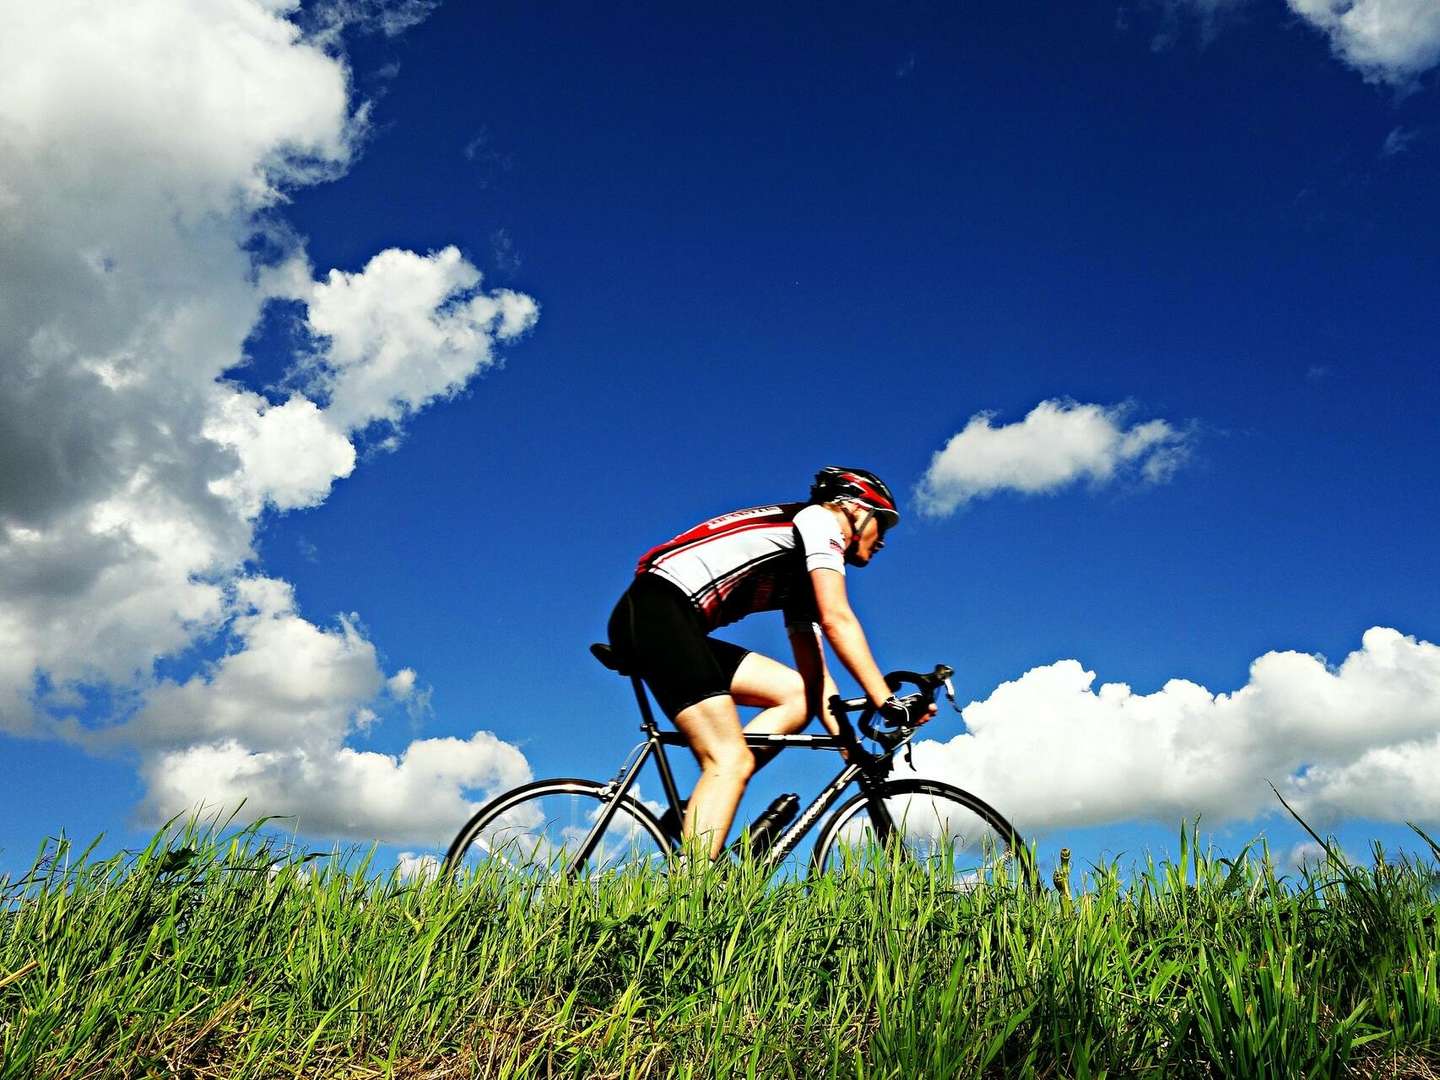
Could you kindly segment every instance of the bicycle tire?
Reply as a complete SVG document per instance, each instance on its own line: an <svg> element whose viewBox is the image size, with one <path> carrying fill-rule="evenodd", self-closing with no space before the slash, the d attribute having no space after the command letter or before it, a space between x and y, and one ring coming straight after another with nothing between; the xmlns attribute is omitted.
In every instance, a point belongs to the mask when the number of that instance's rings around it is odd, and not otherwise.
<svg viewBox="0 0 1440 1080"><path fill-rule="evenodd" d="M470 860L488 863L528 877L558 876L566 873L575 848L582 842L605 800L605 784L577 778L555 778L531 782L495 797L470 818L451 843L442 866L444 874L452 875ZM666 859L673 848L654 813L628 794L621 796L613 818L586 864L586 875Z"/></svg>
<svg viewBox="0 0 1440 1080"><path fill-rule="evenodd" d="M946 858L957 881L977 880L987 873L1005 872L1003 863L1011 863L1028 886L1035 887L1029 852L1020 834L997 810L969 792L941 781L910 777L888 780L879 785L878 796L902 832L903 850L908 857L923 860ZM865 857L883 846L868 823L870 797L861 791L838 808L824 823L813 848L812 869L819 874L836 868L848 858Z"/></svg>

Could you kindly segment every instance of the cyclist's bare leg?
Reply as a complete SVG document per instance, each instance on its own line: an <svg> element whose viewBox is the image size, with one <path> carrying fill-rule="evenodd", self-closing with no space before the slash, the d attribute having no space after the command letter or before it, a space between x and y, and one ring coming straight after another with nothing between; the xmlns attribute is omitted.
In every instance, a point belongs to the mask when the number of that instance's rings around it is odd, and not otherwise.
<svg viewBox="0 0 1440 1080"><path fill-rule="evenodd" d="M744 726L744 732L755 734L787 734L797 732L806 725L807 713L804 681L799 673L786 665L756 652L750 652L741 662L732 680L731 687L734 700L740 705L761 707L761 711ZM779 753L779 748L753 749L756 772Z"/></svg>
<svg viewBox="0 0 1440 1080"><path fill-rule="evenodd" d="M701 700L678 713L674 719L675 726L685 735L701 769L701 774L687 805L682 832L682 838L708 837L710 858L715 859L722 851L744 788L755 767L755 758L744 742L735 700L728 695L718 695Z"/></svg>

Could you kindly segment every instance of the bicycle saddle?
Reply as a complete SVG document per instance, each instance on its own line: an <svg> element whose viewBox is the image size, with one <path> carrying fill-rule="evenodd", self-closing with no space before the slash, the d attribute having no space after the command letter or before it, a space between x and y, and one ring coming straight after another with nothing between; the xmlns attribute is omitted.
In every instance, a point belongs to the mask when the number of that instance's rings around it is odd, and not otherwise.
<svg viewBox="0 0 1440 1080"><path fill-rule="evenodd" d="M603 643L593 643L590 647L590 652L603 666L622 675L629 676L635 673L625 664L621 660L610 645Z"/></svg>

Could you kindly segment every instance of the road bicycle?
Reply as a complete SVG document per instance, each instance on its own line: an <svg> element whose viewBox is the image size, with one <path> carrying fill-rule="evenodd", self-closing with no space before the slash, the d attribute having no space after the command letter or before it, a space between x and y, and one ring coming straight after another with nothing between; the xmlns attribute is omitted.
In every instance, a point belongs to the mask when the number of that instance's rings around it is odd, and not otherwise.
<svg viewBox="0 0 1440 1080"><path fill-rule="evenodd" d="M1002 871L1033 879L1029 852L1015 828L984 800L954 785L914 775L892 775L898 753L909 757L917 726L886 727L877 723L877 711L864 696L847 700L834 696L828 704L840 734L745 734L746 743L754 750L795 748L842 753L844 766L803 811L792 793L775 802L737 842L773 872L792 854L810 830L854 784L859 790L822 821L811 855L811 868L822 873L848 861L890 857L897 850L907 857L938 864L959 882ZM635 746L614 778L607 783L570 777L538 780L503 793L486 804L462 828L446 852L445 872L499 859L505 867L526 875L586 875L643 864L663 865L681 848L680 827L684 809L665 748L688 745L682 733L658 727L640 676L624 667L607 644L594 644L590 651L606 667L630 678L640 712L645 739ZM950 667L939 665L928 674L900 670L885 676L892 692L910 684L928 704L942 688L957 712ZM641 799L637 782L644 764L654 758L664 802ZM867 748L848 719L857 712L859 733L877 746Z"/></svg>

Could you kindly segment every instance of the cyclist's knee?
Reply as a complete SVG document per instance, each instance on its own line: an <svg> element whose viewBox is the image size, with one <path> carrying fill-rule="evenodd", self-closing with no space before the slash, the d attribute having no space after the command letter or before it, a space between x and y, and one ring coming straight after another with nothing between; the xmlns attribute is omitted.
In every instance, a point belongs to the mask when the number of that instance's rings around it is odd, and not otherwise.
<svg viewBox="0 0 1440 1080"><path fill-rule="evenodd" d="M748 779L755 771L755 757L749 746L741 742L713 748L702 766L704 770L711 773L744 780Z"/></svg>
<svg viewBox="0 0 1440 1080"><path fill-rule="evenodd" d="M787 716L802 723L808 715L808 702L803 682L792 694L787 695L782 704Z"/></svg>

